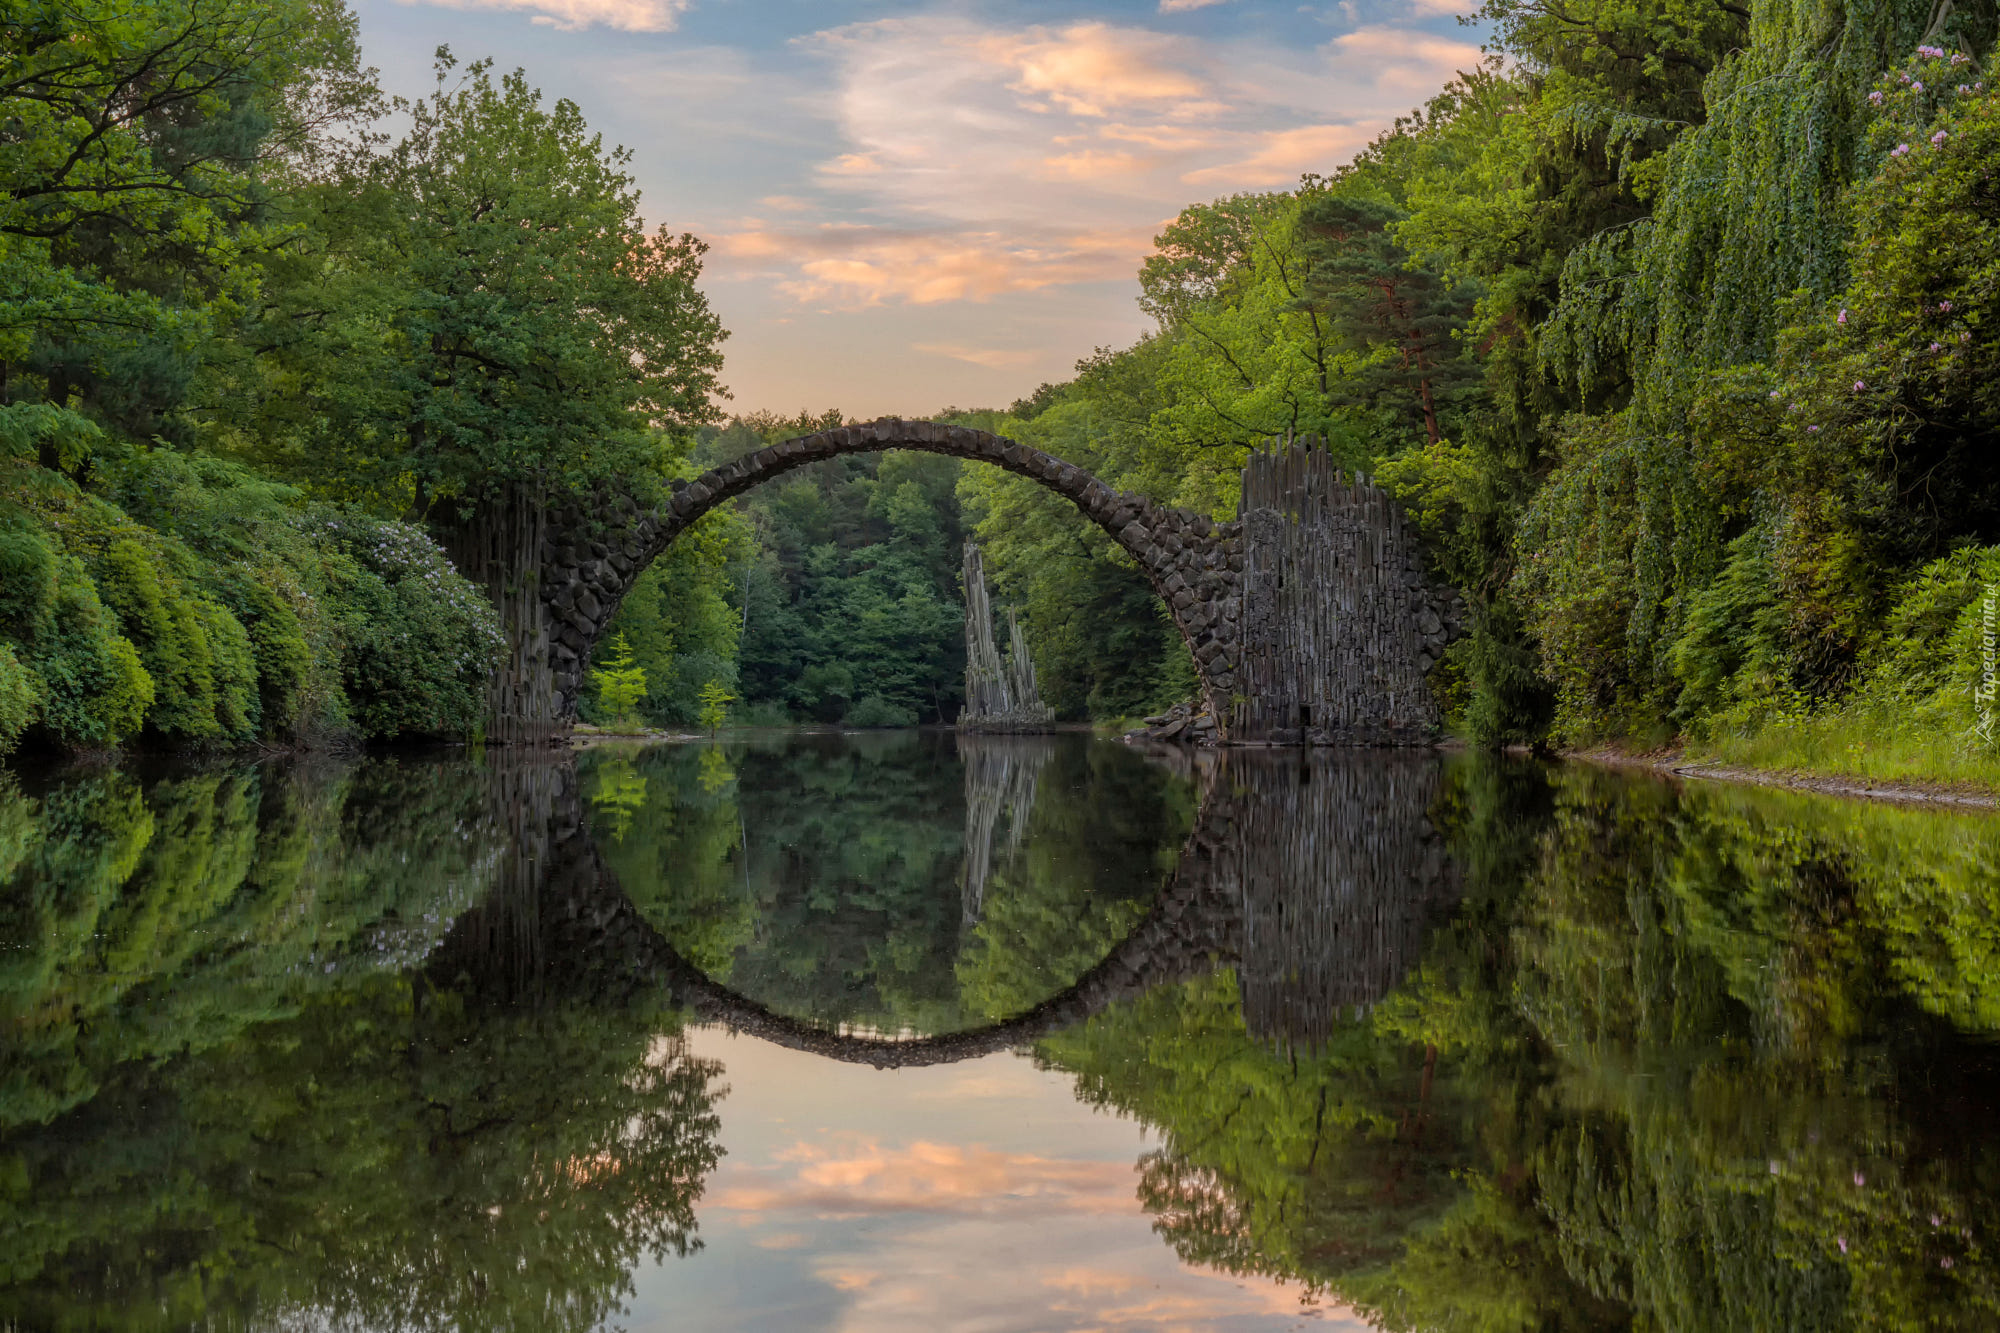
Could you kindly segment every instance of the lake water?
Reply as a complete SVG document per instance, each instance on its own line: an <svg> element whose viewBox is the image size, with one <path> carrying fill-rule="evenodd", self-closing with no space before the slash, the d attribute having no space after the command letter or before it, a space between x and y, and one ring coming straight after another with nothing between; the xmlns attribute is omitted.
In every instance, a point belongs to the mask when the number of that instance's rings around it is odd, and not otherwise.
<svg viewBox="0 0 2000 1333"><path fill-rule="evenodd" d="M1589 1330L2000 1329L2000 819L1479 756L1359 752L1148 753L1081 735L988 739L913 733L772 734L563 756L461 755L162 766L16 767L0 784L0 1329Z"/></svg>

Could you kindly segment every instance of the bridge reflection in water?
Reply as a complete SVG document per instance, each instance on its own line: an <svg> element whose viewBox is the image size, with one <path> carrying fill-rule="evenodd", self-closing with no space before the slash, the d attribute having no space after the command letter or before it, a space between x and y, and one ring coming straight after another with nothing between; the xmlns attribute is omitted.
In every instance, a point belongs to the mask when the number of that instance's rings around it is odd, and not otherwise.
<svg viewBox="0 0 2000 1333"><path fill-rule="evenodd" d="M786 1047L881 1068L946 1064L1020 1046L1081 1021L1122 999L1223 968L1236 969L1250 1035L1283 1046L1315 1046L1391 991L1419 959L1426 924L1448 913L1458 894L1456 873L1429 815L1440 786L1441 759L1425 750L1224 751L1163 751L1153 758L1194 781L1201 796L1195 822L1175 867L1138 923L1077 979L1020 1012L968 1030L904 1037L844 1030L778 1011L710 976L685 958L628 898L589 830L574 766L558 757L511 753L496 758L491 785L495 815L514 831L513 846L489 899L460 918L424 970L438 980L515 1000L557 996L616 1002L663 989L694 1016ZM967 928L978 922L990 879L1020 848L1041 775L1058 744L1052 737L959 736L965 771L966 850L960 882Z"/></svg>

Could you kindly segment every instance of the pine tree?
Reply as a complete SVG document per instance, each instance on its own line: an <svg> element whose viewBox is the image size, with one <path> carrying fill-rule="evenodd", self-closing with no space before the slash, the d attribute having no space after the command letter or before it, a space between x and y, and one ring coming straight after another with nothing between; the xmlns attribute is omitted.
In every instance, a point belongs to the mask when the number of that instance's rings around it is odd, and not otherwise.
<svg viewBox="0 0 2000 1333"><path fill-rule="evenodd" d="M1305 200L1299 224L1308 267L1298 306L1325 319L1331 344L1366 358L1334 395L1361 406L1393 409L1397 415L1420 419L1430 444L1442 439L1441 411L1475 385L1481 370L1452 334L1471 316L1471 294L1411 261L1390 230L1403 214L1390 206L1323 193Z"/></svg>

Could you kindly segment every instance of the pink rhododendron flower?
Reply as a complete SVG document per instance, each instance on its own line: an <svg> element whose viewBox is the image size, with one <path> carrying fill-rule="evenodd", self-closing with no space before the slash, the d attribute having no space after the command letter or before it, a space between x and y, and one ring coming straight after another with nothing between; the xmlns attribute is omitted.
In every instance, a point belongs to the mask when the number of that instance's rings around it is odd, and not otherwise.
<svg viewBox="0 0 2000 1333"><path fill-rule="evenodd" d="M1946 131L1940 130L1932 136L1931 141L1934 145L1941 145L1946 142L1949 136Z"/></svg>
<svg viewBox="0 0 2000 1333"><path fill-rule="evenodd" d="M1843 326L1847 323L1848 317L1848 311L1844 308L1838 312L1836 319L1836 323Z"/></svg>
<svg viewBox="0 0 2000 1333"><path fill-rule="evenodd" d="M1895 157L1899 157L1906 154L1910 151L1908 143L1898 144L1891 152L1890 156Z"/></svg>

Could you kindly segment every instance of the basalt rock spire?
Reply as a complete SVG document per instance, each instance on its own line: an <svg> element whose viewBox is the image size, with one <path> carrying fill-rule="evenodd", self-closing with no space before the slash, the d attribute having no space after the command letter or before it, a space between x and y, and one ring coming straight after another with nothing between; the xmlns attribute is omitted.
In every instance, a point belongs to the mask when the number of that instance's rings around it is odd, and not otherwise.
<svg viewBox="0 0 2000 1333"><path fill-rule="evenodd" d="M1013 610L1009 610L1010 645L1003 659L995 640L992 611L984 577L982 556L976 544L968 542L964 550L964 578L966 597L966 702L957 724L963 728L1000 731L1046 729L1052 714L1039 698L1033 664Z"/></svg>

